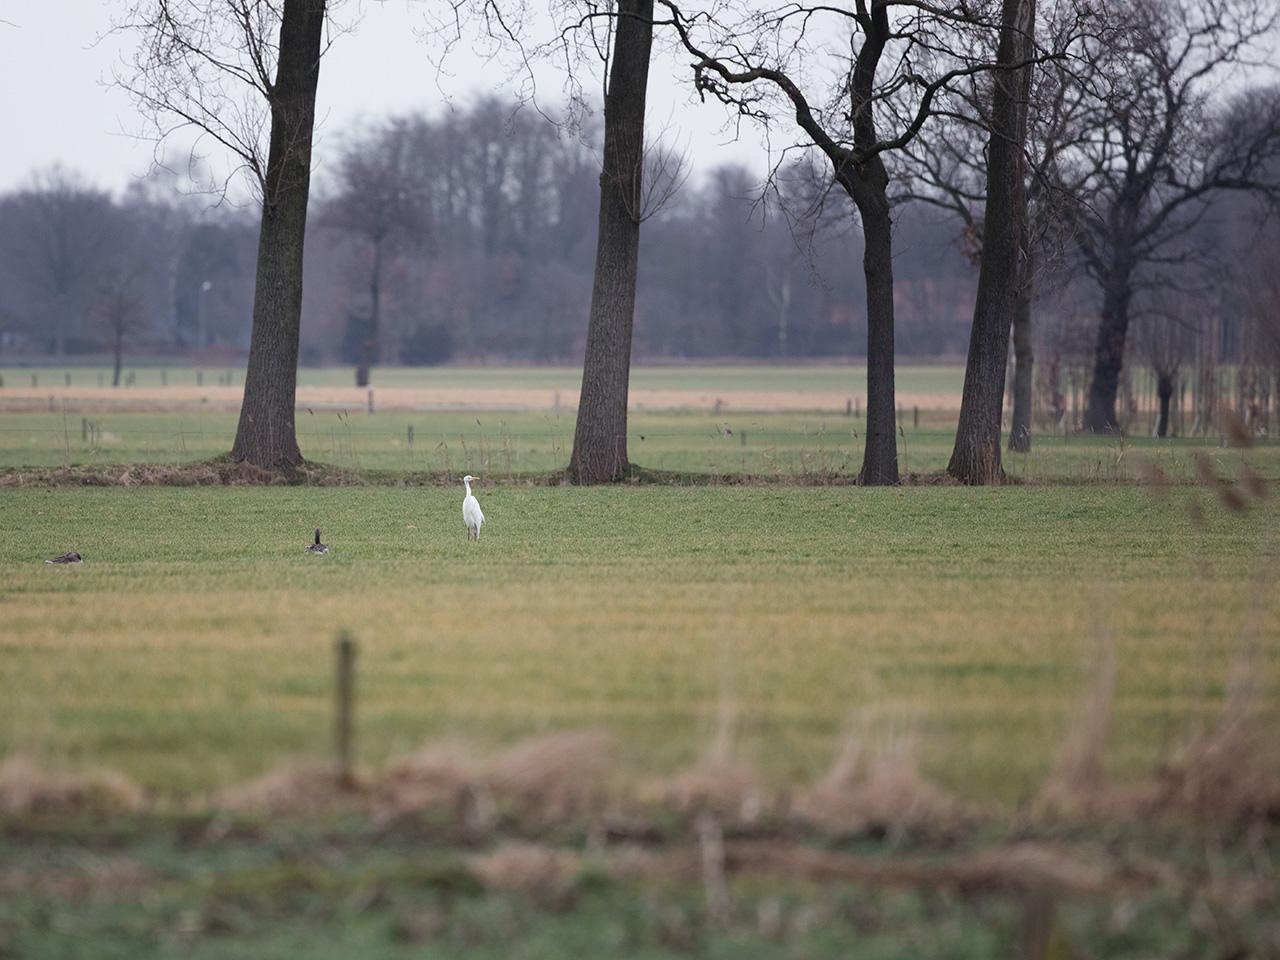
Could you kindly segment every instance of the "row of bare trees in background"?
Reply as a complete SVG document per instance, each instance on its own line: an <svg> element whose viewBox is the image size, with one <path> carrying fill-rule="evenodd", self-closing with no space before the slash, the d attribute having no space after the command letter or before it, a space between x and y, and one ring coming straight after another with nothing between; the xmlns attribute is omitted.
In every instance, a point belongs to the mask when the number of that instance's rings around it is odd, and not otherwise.
<svg viewBox="0 0 1280 960"><path fill-rule="evenodd" d="M577 363L583 356L592 282L599 161L595 131L583 142L560 135L538 116L512 102L484 100L443 116L401 115L357 131L331 133L345 143L336 164L319 170L307 238L301 357L307 364ZM187 196L171 176L156 176L113 196L65 170L45 170L0 201L0 351L15 359L96 357L112 351L114 331L101 312L119 261L129 263L139 295L126 321L124 346L134 355L231 356L248 348L257 236L254 210ZM644 358L827 358L859 355L865 338L861 277L845 268L858 239L837 233L839 217L828 217L820 242L799 246L785 217L757 206L760 172L729 164L692 177L645 225L647 242L640 252L635 351ZM904 210L898 219L899 348L911 357L958 357L966 344L965 303L972 299L973 272L955 242L956 228L925 209ZM798 197L810 186L802 179L782 188Z"/></svg>
<svg viewBox="0 0 1280 960"><path fill-rule="evenodd" d="M1069 0L988 0L951 6L896 0L728 8L659 0L577 1L540 13L482 0L471 10L498 52L511 53L519 71L554 61L577 96L565 116L536 101L524 112L487 100L465 113L397 118L353 136L321 202L309 195L315 80L329 37L324 0L135 0L122 27L139 36L138 54L121 79L164 136L173 124L193 126L239 159L261 203L246 396L234 456L280 470L298 465L292 406L303 304L342 304L345 348L364 381L380 358L498 354L545 360L586 353L570 475L581 483L619 479L628 473L626 410L631 353L724 355L828 355L853 353L852 333L865 337L868 416L862 482L897 483L894 350L919 331L918 351L967 351L965 390L950 473L970 483L999 481L1005 394L1012 395L1010 448L1029 450L1037 394L1058 411L1062 370L1081 368L1082 428L1099 433L1124 429L1124 371L1136 358L1155 371L1165 434L1183 371L1241 362L1238 392L1262 412L1271 407L1274 293L1265 259L1277 232L1264 216L1280 190L1280 96L1274 86L1248 86L1280 17L1272 0L1128 0L1102 8ZM645 129L645 90L655 44L677 50L691 65L691 88L736 123L760 126L785 147L764 179L725 167L680 193L683 163ZM43 330L66 348L72 284L52 270L39 286L58 322ZM604 83L602 129L582 120L581 78L596 72ZM163 216L166 208L139 190L119 203L96 194L96 208ZM223 285L204 277L197 288L197 327L207 330L207 295ZM304 245L309 207L326 241ZM168 244L170 304L181 281ZM1223 393L1197 372L1196 398ZM5 200L30 213L39 190ZM1036 343L1051 358L1046 372L1034 374ZM973 318L966 338L955 320L970 303ZM98 282L95 295L110 316L112 297ZM113 312L131 316L126 289ZM1013 384L1005 383L1013 334Z"/></svg>

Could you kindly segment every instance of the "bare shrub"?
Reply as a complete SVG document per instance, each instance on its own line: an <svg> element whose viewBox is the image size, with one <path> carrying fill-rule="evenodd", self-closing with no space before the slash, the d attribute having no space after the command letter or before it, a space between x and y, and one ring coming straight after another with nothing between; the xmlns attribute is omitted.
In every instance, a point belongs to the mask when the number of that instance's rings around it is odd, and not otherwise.
<svg viewBox="0 0 1280 960"><path fill-rule="evenodd" d="M869 830L947 828L967 816L959 801L924 778L918 766L918 739L915 735L891 736L876 745L869 736L864 723L850 730L830 770L822 779L796 796L792 808L797 816L818 826L843 832L861 832Z"/></svg>
<svg viewBox="0 0 1280 960"><path fill-rule="evenodd" d="M749 822L757 821L767 804L767 794L757 775L749 765L741 762L709 762L689 768L666 778L649 781L639 788L640 801L647 805L657 805L686 815L709 812L725 818Z"/></svg>
<svg viewBox="0 0 1280 960"><path fill-rule="evenodd" d="M589 731L568 731L549 734L525 740L490 759L483 766L482 779L495 795L515 803L524 809L549 818L557 818L593 810L603 802L608 785L612 740L607 734Z"/></svg>
<svg viewBox="0 0 1280 960"><path fill-rule="evenodd" d="M1280 743L1275 734L1274 723L1268 720L1260 691L1256 689L1254 664L1248 650L1236 658L1227 697L1214 726L1197 736L1176 757L1157 771L1151 789L1150 807L1156 811L1185 813L1200 819L1219 821L1226 820L1270 819L1280 817Z"/></svg>
<svg viewBox="0 0 1280 960"><path fill-rule="evenodd" d="M140 787L119 772L98 770L72 774L54 773L43 769L27 757L13 756L0 765L0 812L15 814L79 813L83 812L101 815L135 811L144 807L146 798Z"/></svg>
<svg viewBox="0 0 1280 960"><path fill-rule="evenodd" d="M375 805L390 813L405 813L436 807L448 807L460 810L481 777L479 763L459 744L442 743L429 745L407 756L392 761L373 787Z"/></svg>
<svg viewBox="0 0 1280 960"><path fill-rule="evenodd" d="M215 806L230 812L275 815L311 815L329 812L348 806L367 792L367 786L358 779L354 785L344 785L332 765L312 763L308 764L292 764L269 772L245 784L228 789L217 798Z"/></svg>

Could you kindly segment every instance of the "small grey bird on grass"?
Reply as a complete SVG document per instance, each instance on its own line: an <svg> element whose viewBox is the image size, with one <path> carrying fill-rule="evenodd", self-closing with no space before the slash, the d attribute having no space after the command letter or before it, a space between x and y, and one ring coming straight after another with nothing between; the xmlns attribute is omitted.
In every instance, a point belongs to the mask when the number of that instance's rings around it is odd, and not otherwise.
<svg viewBox="0 0 1280 960"><path fill-rule="evenodd" d="M306 548L306 552L314 554L325 554L329 552L329 547L321 542L321 532L318 527L315 531L314 542Z"/></svg>
<svg viewBox="0 0 1280 960"><path fill-rule="evenodd" d="M77 552L68 552L51 559L43 561L47 564L79 564L83 562L81 555Z"/></svg>

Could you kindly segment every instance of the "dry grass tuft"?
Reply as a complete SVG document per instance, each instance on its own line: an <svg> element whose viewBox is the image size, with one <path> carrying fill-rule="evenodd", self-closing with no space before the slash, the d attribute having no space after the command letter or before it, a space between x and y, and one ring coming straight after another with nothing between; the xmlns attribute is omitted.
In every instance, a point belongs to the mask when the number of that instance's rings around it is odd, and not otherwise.
<svg viewBox="0 0 1280 960"><path fill-rule="evenodd" d="M74 774L53 773L43 769L26 757L13 756L0 765L0 812L12 814L73 813L85 812L102 815L136 811L144 807L146 798L142 790L125 776L115 771L90 771Z"/></svg>
<svg viewBox="0 0 1280 960"><path fill-rule="evenodd" d="M758 821L768 802L768 794L752 767L740 762L710 762L684 770L670 777L654 780L641 785L638 792L641 803L655 805L684 814L710 812L727 819L748 823Z"/></svg>
<svg viewBox="0 0 1280 960"><path fill-rule="evenodd" d="M460 744L441 743L429 745L405 757L392 761L372 786L373 802L386 813L401 814L433 808L460 809L482 777L478 763Z"/></svg>
<svg viewBox="0 0 1280 960"><path fill-rule="evenodd" d="M914 736L893 737L874 746L865 731L853 730L847 737L830 771L818 782L796 796L791 807L797 816L815 825L841 832L861 832L872 830L947 828L968 817L959 801L924 778L918 766L918 739Z"/></svg>
<svg viewBox="0 0 1280 960"><path fill-rule="evenodd" d="M527 811L552 819L589 812L597 808L604 801L611 770L612 739L606 734L590 731L567 731L544 735L523 741L490 759L482 766L482 782L497 796L510 801Z"/></svg>
<svg viewBox="0 0 1280 960"><path fill-rule="evenodd" d="M1114 689L1114 657L1108 646L1104 651L1095 678L1064 744L1059 760L1036 800L1035 811L1042 815L1097 819L1182 815L1219 822L1280 817L1280 743L1271 731L1257 693L1251 689L1247 657L1237 661L1234 682L1215 726L1195 738L1176 758L1160 767L1152 777L1127 785L1108 784L1102 767Z"/></svg>
<svg viewBox="0 0 1280 960"><path fill-rule="evenodd" d="M530 843L509 843L469 859L469 867L487 889L517 892L539 898L561 896L571 888L580 871L582 863L580 856L571 851Z"/></svg>
<svg viewBox="0 0 1280 960"><path fill-rule="evenodd" d="M1214 726L1197 737L1174 760L1160 767L1151 786L1149 806L1156 812L1181 812L1200 819L1218 821L1231 820L1280 819L1280 740L1265 716L1258 697L1248 689L1246 680L1237 680ZM1236 673L1242 674L1245 668L1241 665Z"/></svg>
<svg viewBox="0 0 1280 960"><path fill-rule="evenodd" d="M216 807L229 812L280 815L311 815L330 812L349 806L367 794L368 786L358 779L355 784L344 784L332 766L319 764L293 764L270 772L245 784L225 790L217 799Z"/></svg>

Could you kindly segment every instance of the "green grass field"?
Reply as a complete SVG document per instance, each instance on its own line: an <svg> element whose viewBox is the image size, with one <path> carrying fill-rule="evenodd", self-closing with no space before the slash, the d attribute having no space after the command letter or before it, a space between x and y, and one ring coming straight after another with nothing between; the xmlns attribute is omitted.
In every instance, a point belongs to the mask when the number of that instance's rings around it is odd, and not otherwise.
<svg viewBox="0 0 1280 960"><path fill-rule="evenodd" d="M255 775L290 759L322 756L329 737L330 645L338 628L350 627L361 641L361 746L369 762L446 735L499 743L545 729L599 727L615 733L637 770L669 770L695 760L711 739L718 700L727 690L740 711L742 755L779 782L814 777L829 763L848 718L862 713L887 728L920 732L928 771L972 798L1016 801L1034 788L1052 761L1103 634L1115 639L1120 682L1111 764L1123 777L1144 774L1217 707L1248 616L1262 617L1274 639L1280 599L1256 577L1280 528L1274 508L1242 520L1207 502L1209 528L1198 533L1187 517L1185 490L1162 503L1136 487L863 490L855 488L481 488L489 525L480 544L468 544L459 518L460 492L445 488L56 489L0 491L0 615L3 619L0 752L33 753L61 765L118 768L161 795L188 796ZM317 524L335 549L327 558L306 557L301 550ZM1258 676L1280 691L1276 648L1269 643ZM46 567L42 559L74 548L87 558L82 567Z"/></svg>

